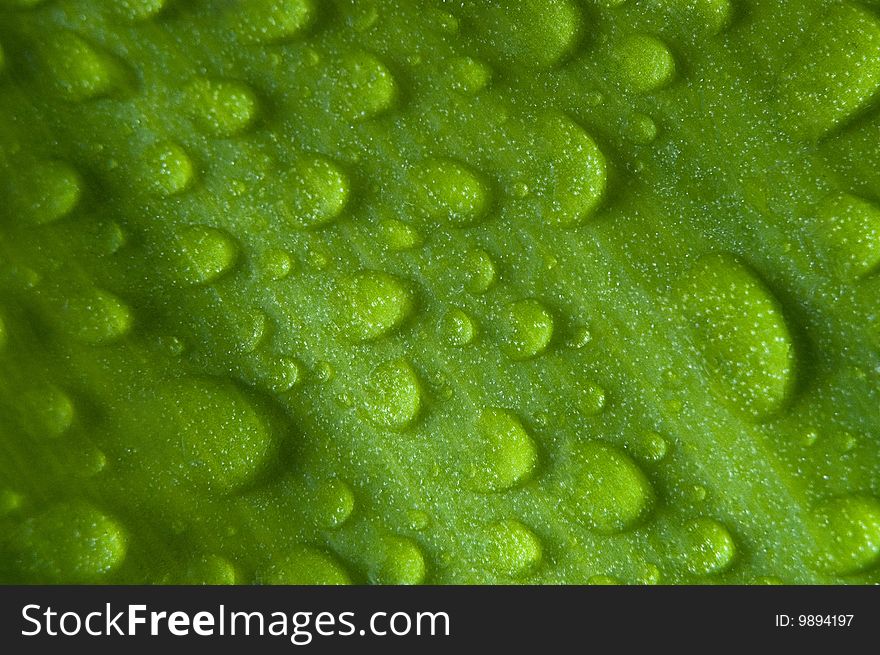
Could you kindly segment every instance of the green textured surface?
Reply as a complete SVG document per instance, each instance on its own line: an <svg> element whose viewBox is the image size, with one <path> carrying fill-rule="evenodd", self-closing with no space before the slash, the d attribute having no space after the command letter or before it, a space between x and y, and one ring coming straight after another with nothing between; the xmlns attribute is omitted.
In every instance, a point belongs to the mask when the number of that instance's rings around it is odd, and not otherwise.
<svg viewBox="0 0 880 655"><path fill-rule="evenodd" d="M877 583L880 579L880 19L878 3L811 0L383 0L0 0L0 582L422 583Z"/></svg>

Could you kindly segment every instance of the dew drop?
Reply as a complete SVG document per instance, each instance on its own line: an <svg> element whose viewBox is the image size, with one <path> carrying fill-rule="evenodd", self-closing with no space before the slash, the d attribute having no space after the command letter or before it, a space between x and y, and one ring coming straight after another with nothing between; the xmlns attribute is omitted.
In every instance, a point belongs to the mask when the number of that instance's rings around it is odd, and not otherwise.
<svg viewBox="0 0 880 655"><path fill-rule="evenodd" d="M820 563L827 571L842 575L848 575L861 572L874 566L880 558L880 501L870 496L853 495L829 500L818 507L815 513L815 520L819 531Z"/></svg>
<svg viewBox="0 0 880 655"><path fill-rule="evenodd" d="M238 259L238 247L227 233L216 228L205 226L188 226L179 232L176 245L177 269L177 280L185 285L198 285L211 283L232 269Z"/></svg>
<svg viewBox="0 0 880 655"><path fill-rule="evenodd" d="M721 572L729 568L736 556L736 546L733 538L727 528L717 521L707 518L699 518L688 524L685 529L684 540L684 554L686 566L690 572L696 575L708 575Z"/></svg>
<svg viewBox="0 0 880 655"><path fill-rule="evenodd" d="M323 527L330 529L339 527L346 522L353 512L355 501L354 495L350 487L344 481L333 479L324 482L317 488L314 504L318 520Z"/></svg>
<svg viewBox="0 0 880 655"><path fill-rule="evenodd" d="M520 360L528 359L544 352L549 344L553 334L554 321L551 315L541 303L534 299L526 299L509 304L501 317L502 345L505 352L511 359Z"/></svg>
<svg viewBox="0 0 880 655"><path fill-rule="evenodd" d="M504 409L496 408L489 408L482 411L477 426L480 439L473 451L478 457L471 472L474 482L478 489L489 491L505 490L526 482L532 475L538 463L538 452L534 441L514 414Z"/></svg>
<svg viewBox="0 0 880 655"><path fill-rule="evenodd" d="M476 335L476 327L472 319L463 311L457 308L453 308L446 313L442 319L441 324L441 332L449 344L455 346L463 346L472 343Z"/></svg>
<svg viewBox="0 0 880 655"><path fill-rule="evenodd" d="M464 268L466 276L466 287L469 292L475 294L481 294L486 292L492 287L496 280L496 269L491 257L485 250L479 249L470 250L465 256L464 261Z"/></svg>
<svg viewBox="0 0 880 655"><path fill-rule="evenodd" d="M376 271L366 271L351 277L342 284L340 321L344 331L349 338L356 341L364 341L374 339L389 333L403 323L413 312L413 296L408 287L398 278L387 273Z"/></svg>
<svg viewBox="0 0 880 655"><path fill-rule="evenodd" d="M371 582L375 584L398 585L418 585L424 581L427 569L425 559L418 545L412 540L401 537L387 537L382 540L378 556L369 568L369 577Z"/></svg>
<svg viewBox="0 0 880 655"><path fill-rule="evenodd" d="M485 541L485 560L490 569L497 574L517 578L525 576L534 572L540 564L542 559L542 548L540 540L531 530L517 520L506 520L487 526Z"/></svg>
<svg viewBox="0 0 880 655"><path fill-rule="evenodd" d="M650 483L640 468L625 454L612 446L598 442L577 444L569 459L569 468L561 482L561 493L575 513L575 518L597 532L608 534L620 532L633 528L647 515L653 504L654 495Z"/></svg>
<svg viewBox="0 0 880 655"><path fill-rule="evenodd" d="M417 375L408 362L403 359L397 359L383 364L374 369L366 383L363 406L366 414L371 422L378 426L393 429L401 429L410 425L415 421L421 407L421 388Z"/></svg>

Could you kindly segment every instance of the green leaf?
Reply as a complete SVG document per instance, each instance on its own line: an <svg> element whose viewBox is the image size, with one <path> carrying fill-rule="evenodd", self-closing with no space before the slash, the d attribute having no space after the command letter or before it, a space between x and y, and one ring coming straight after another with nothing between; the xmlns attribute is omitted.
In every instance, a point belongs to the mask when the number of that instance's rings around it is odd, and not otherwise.
<svg viewBox="0 0 880 655"><path fill-rule="evenodd" d="M1 0L0 25L0 583L319 583L864 584L880 582L880 84L880 19L877 2L809 0L389 0Z"/></svg>

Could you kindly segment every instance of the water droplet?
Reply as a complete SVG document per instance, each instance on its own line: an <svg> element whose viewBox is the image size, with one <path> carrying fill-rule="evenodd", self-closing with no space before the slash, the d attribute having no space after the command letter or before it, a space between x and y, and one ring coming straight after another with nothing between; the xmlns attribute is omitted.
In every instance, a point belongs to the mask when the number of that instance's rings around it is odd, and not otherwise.
<svg viewBox="0 0 880 655"><path fill-rule="evenodd" d="M576 329L570 341L570 345L575 348L580 349L585 347L593 341L593 334L589 327L584 326Z"/></svg>
<svg viewBox="0 0 880 655"><path fill-rule="evenodd" d="M286 357L281 356L279 357L271 357L260 365L259 373L261 381L267 388L276 393L282 393L290 390L297 385L301 378L302 373L300 365L296 360Z"/></svg>
<svg viewBox="0 0 880 655"><path fill-rule="evenodd" d="M459 57L450 62L450 72L452 80L452 89L470 95L475 95L487 87L492 77L492 71L485 64L470 57Z"/></svg>
<svg viewBox="0 0 880 655"><path fill-rule="evenodd" d="M241 353L253 353L266 338L270 328L269 320L264 312L260 310L250 310L243 308L239 308L231 315L234 317L228 335L234 348Z"/></svg>
<svg viewBox="0 0 880 655"><path fill-rule="evenodd" d="M22 505L24 501L24 497L19 493L8 489L0 490L0 517L4 517L21 509Z"/></svg>
<svg viewBox="0 0 880 655"><path fill-rule="evenodd" d="M387 537L382 540L379 550L378 556L369 568L369 575L370 581L376 584L397 585L415 585L420 584L424 581L426 573L426 565L424 557L419 547L414 541L401 537Z"/></svg>
<svg viewBox="0 0 880 655"><path fill-rule="evenodd" d="M767 417L779 409L788 397L793 385L795 369L794 344L779 304L753 273L733 258L725 255L712 255L701 259L682 283L682 301L695 329L699 333L705 361L721 394L746 414L758 419Z"/></svg>
<svg viewBox="0 0 880 655"><path fill-rule="evenodd" d="M314 505L320 524L326 528L336 528L346 522L353 512L355 501L351 488L344 482L336 478L322 483L317 490Z"/></svg>
<svg viewBox="0 0 880 655"><path fill-rule="evenodd" d="M864 113L880 89L880 28L876 13L861 3L835 2L800 28L810 36L789 48L785 66L775 74L778 89L768 97L775 100L774 105L766 110L775 117L778 126L793 136L807 140L816 140Z"/></svg>
<svg viewBox="0 0 880 655"><path fill-rule="evenodd" d="M606 534L621 532L633 528L645 517L652 507L654 495L650 483L641 470L628 456L612 446L597 442L588 442L576 446L569 459L569 466L561 480L561 496L569 499L569 506L575 511L575 518L594 530Z"/></svg>
<svg viewBox="0 0 880 655"><path fill-rule="evenodd" d="M206 379L188 379L169 382L156 389L144 399L145 405L141 410L152 418L144 428L164 437L164 446L170 459L169 466L181 465L185 476L200 487L221 492L229 492L247 485L262 472L274 456L276 443L268 424L256 407L234 385Z"/></svg>
<svg viewBox="0 0 880 655"><path fill-rule="evenodd" d="M390 109L396 101L398 93L397 85L392 74L385 65L372 55L365 52L350 53L344 58L338 81L333 88L339 99L336 106L340 108L343 114L350 119L361 120L370 118Z"/></svg>
<svg viewBox="0 0 880 655"><path fill-rule="evenodd" d="M447 33L454 34L459 31L459 21L457 17L450 13L442 11L438 11L435 13L437 24L439 29Z"/></svg>
<svg viewBox="0 0 880 655"><path fill-rule="evenodd" d="M819 432L815 429L812 428L805 430L801 438L801 441L804 446L809 447L813 446L819 438Z"/></svg>
<svg viewBox="0 0 880 655"><path fill-rule="evenodd" d="M67 432L73 423L75 415L73 402L65 392L54 386L45 386L26 391L22 396L19 410L22 415L22 423L31 436L38 439L54 439L58 438Z"/></svg>
<svg viewBox="0 0 880 655"><path fill-rule="evenodd" d="M469 250L465 257L464 266L466 277L466 287L468 291L474 294L478 294L485 293L495 283L496 277L496 270L491 257L486 251L479 249Z"/></svg>
<svg viewBox="0 0 880 655"><path fill-rule="evenodd" d="M76 467L76 474L83 477L91 477L100 473L106 468L107 462L106 455L100 450L94 447L86 447L77 453L71 462L72 466Z"/></svg>
<svg viewBox="0 0 880 655"><path fill-rule="evenodd" d="M637 435L633 442L632 449L635 454L646 461L653 462L659 462L665 458L669 448L668 443L664 437L655 431L648 431Z"/></svg>
<svg viewBox="0 0 880 655"><path fill-rule="evenodd" d="M185 190L191 185L195 173L193 163L182 147L173 143L168 142L155 145L146 152L143 165L144 169L143 176L147 187L152 191L161 195L170 196L180 193Z"/></svg>
<svg viewBox="0 0 880 655"><path fill-rule="evenodd" d="M376 25L380 17L378 8L374 5L361 2L352 8L357 12L350 20L355 30L361 32L367 32Z"/></svg>
<svg viewBox="0 0 880 655"><path fill-rule="evenodd" d="M441 324L441 331L448 343L454 346L463 346L472 343L476 335L476 327L470 317L463 311L457 308L453 308L446 313L442 319Z"/></svg>
<svg viewBox="0 0 880 655"><path fill-rule="evenodd" d="M498 491L507 489L526 482L532 475L537 465L538 459L537 447L517 417L509 411L498 408L490 408L482 411L477 424L480 439L473 451L478 458L472 464L471 474L475 485L478 489L488 491Z"/></svg>
<svg viewBox="0 0 880 655"><path fill-rule="evenodd" d="M325 247L321 244L311 244L306 255L307 262L310 267L316 271L323 271L328 269L333 261L332 254L326 251Z"/></svg>
<svg viewBox="0 0 880 655"><path fill-rule="evenodd" d="M736 545L729 531L720 522L707 518L699 518L688 524L685 529L684 540L684 555L688 570L695 575L708 575L721 572L730 567L736 555Z"/></svg>
<svg viewBox="0 0 880 655"><path fill-rule="evenodd" d="M606 392L602 387L588 382L579 382L577 386L578 395L577 404L578 409L586 416L596 416L604 410L606 403Z"/></svg>
<svg viewBox="0 0 880 655"><path fill-rule="evenodd" d="M706 499L707 495L707 491L705 487L699 484L691 486L687 491L686 494L689 500L694 503L701 503Z"/></svg>
<svg viewBox="0 0 880 655"><path fill-rule="evenodd" d="M429 514L421 510L414 510L409 511L407 515L410 527L414 530L422 531L428 528L431 522Z"/></svg>
<svg viewBox="0 0 880 655"><path fill-rule="evenodd" d="M488 182L462 163L449 160L434 160L422 164L414 174L418 194L416 202L425 214L432 219L460 226L472 225L482 219L488 211L491 204L492 195Z"/></svg>
<svg viewBox="0 0 880 655"><path fill-rule="evenodd" d="M472 27L477 30L482 40L500 62L535 70L544 70L552 68L563 61L575 47L583 29L583 18L579 7L570 0L505 0L498 2L473 4L469 16Z"/></svg>
<svg viewBox="0 0 880 655"><path fill-rule="evenodd" d="M325 157L315 156L299 162L292 173L292 178L289 182L289 206L282 206L282 211L289 221L303 227L314 227L326 224L338 218L348 203L350 191L349 177L333 162Z"/></svg>
<svg viewBox="0 0 880 655"><path fill-rule="evenodd" d="M669 15L672 20L676 18L684 24L696 34L717 34L729 25L732 17L733 11L730 0L674 0L668 3L670 11Z"/></svg>
<svg viewBox="0 0 880 655"><path fill-rule="evenodd" d="M82 180L78 173L67 164L54 161L46 161L34 165L30 168L27 182L18 185L12 201L17 210L32 223L41 225L56 221L70 214L80 201L82 190Z"/></svg>
<svg viewBox="0 0 880 655"><path fill-rule="evenodd" d="M653 120L649 116L642 114L635 114L627 121L627 129L628 137L634 142L642 145L651 143L657 137L657 127Z"/></svg>
<svg viewBox="0 0 880 655"><path fill-rule="evenodd" d="M94 238L95 251L102 255L111 255L116 253L127 243L127 237L121 226L117 222L112 222L102 223L96 226L96 232Z"/></svg>
<svg viewBox="0 0 880 655"><path fill-rule="evenodd" d="M531 149L534 154L536 176L533 181L534 199L531 203L538 219L549 225L561 227L573 227L580 224L595 211L604 195L607 183L606 160L598 145L582 127L565 115L557 112L551 112L541 118Z"/></svg>
<svg viewBox="0 0 880 655"><path fill-rule="evenodd" d="M129 332L133 323L133 317L131 311L119 298L108 292L96 289L83 293L78 293L66 299L63 304L62 319L66 330L75 338L85 343L95 345L111 343L118 340Z"/></svg>
<svg viewBox="0 0 880 655"><path fill-rule="evenodd" d="M179 232L176 245L177 267L177 280L185 285L198 285L213 282L232 269L238 257L238 247L228 234L216 228L204 226L188 226Z"/></svg>
<svg viewBox="0 0 880 655"><path fill-rule="evenodd" d="M127 535L119 523L89 504L80 502L70 503L65 502L54 506L43 513L29 519L12 532L13 561L17 569L26 575L31 583L51 583L82 584L98 582L122 563L127 551Z"/></svg>
<svg viewBox="0 0 880 655"><path fill-rule="evenodd" d="M258 111L258 100L253 91L242 83L226 80L198 79L190 84L187 90L188 97L187 106L201 128L214 136L229 137L238 134L248 128L255 121Z"/></svg>
<svg viewBox="0 0 880 655"><path fill-rule="evenodd" d="M111 56L99 50L73 32L62 32L42 42L45 63L50 72L50 81L57 93L66 100L73 102L80 102L108 95L116 89L123 77L121 69Z"/></svg>
<svg viewBox="0 0 880 655"><path fill-rule="evenodd" d="M395 251L405 251L421 245L421 237L417 231L412 227L401 221L394 219L387 219L382 221L380 228L382 233L383 240L389 249Z"/></svg>
<svg viewBox="0 0 880 655"><path fill-rule="evenodd" d="M208 555L191 562L182 574L182 583L188 585L235 585L238 581L238 576L234 565L224 558L216 555ZM176 580L169 580L168 584L175 584L181 582Z"/></svg>
<svg viewBox="0 0 880 655"><path fill-rule="evenodd" d="M324 361L317 363L315 370L315 375L318 382L323 383L328 383L334 378L335 372L333 367L329 362Z"/></svg>
<svg viewBox="0 0 880 655"><path fill-rule="evenodd" d="M867 496L855 495L832 499L819 506L815 513L815 519L819 532L818 544L822 550L819 555L819 563L828 571L842 575L848 575L864 571L873 566L880 557L880 500Z"/></svg>
<svg viewBox="0 0 880 655"><path fill-rule="evenodd" d="M782 579L774 576L760 576L755 578L753 584L758 585L769 585L773 586L778 585L783 585L785 584Z"/></svg>
<svg viewBox="0 0 880 655"><path fill-rule="evenodd" d="M249 0L239 4L230 19L238 34L245 40L252 43L274 43L287 41L301 35L314 21L317 13L313 0Z"/></svg>
<svg viewBox="0 0 880 655"><path fill-rule="evenodd" d="M531 530L517 520L506 520L487 526L484 546L485 552L484 561L493 572L502 575L517 578L531 574L538 568L542 559L542 548L540 540Z"/></svg>
<svg viewBox="0 0 880 655"><path fill-rule="evenodd" d="M665 44L655 37L647 35L635 35L627 38L621 43L618 53L618 70L621 81L624 85L636 92L646 92L655 90L670 82L675 73L675 61Z"/></svg>
<svg viewBox="0 0 880 655"><path fill-rule="evenodd" d="M276 281L286 278L291 272L293 267L293 263L288 252L276 248L272 248L263 253L262 264L262 268L266 276L270 279Z"/></svg>
<svg viewBox="0 0 880 655"><path fill-rule="evenodd" d="M552 337L554 323L551 315L540 302L534 299L528 299L510 303L501 317L501 329L503 333L502 346L505 352L511 359L518 360L528 359L542 353L547 347Z"/></svg>
<svg viewBox="0 0 880 655"><path fill-rule="evenodd" d="M417 375L408 362L403 359L397 359L383 364L374 369L366 383L363 406L368 419L377 426L395 429L401 429L413 423L419 412L421 405L421 389Z"/></svg>
<svg viewBox="0 0 880 655"><path fill-rule="evenodd" d="M413 296L408 287L398 278L386 273L375 271L366 271L351 277L342 284L340 322L346 335L351 339L357 341L364 341L377 338L394 330L410 316L413 310Z"/></svg>
<svg viewBox="0 0 880 655"><path fill-rule="evenodd" d="M591 90L583 94L583 101L586 107L597 107L602 104L605 100L604 95L600 92L595 90Z"/></svg>
<svg viewBox="0 0 880 655"><path fill-rule="evenodd" d="M531 192L529 185L525 182L515 182L511 190L513 196L520 199L528 197Z"/></svg>
<svg viewBox="0 0 880 655"><path fill-rule="evenodd" d="M652 563L646 563L638 580L639 583L645 585L659 585L662 579L662 574L658 566Z"/></svg>
<svg viewBox="0 0 880 655"><path fill-rule="evenodd" d="M853 450L857 444L857 438L852 434L846 431L835 432L833 439L833 445L836 450L841 453L847 453Z"/></svg>
<svg viewBox="0 0 880 655"><path fill-rule="evenodd" d="M839 273L847 279L865 277L880 267L880 208L872 203L848 194L839 194L826 199L819 207L817 213L823 238L834 255L836 260L834 265Z"/></svg>
<svg viewBox="0 0 880 655"><path fill-rule="evenodd" d="M173 357L180 357L186 350L186 343L180 338L174 335L158 335L154 337L154 345L162 351Z"/></svg>

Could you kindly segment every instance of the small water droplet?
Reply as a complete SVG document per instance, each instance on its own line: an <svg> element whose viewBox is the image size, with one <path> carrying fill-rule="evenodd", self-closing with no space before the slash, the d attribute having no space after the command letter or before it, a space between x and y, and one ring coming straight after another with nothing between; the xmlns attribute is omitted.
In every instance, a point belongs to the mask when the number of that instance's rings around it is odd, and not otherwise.
<svg viewBox="0 0 880 655"><path fill-rule="evenodd" d="M528 359L544 352L548 346L553 335L554 323L553 318L548 310L536 299L526 299L509 304L501 316L503 336L502 346L505 352L511 359L518 360Z"/></svg>
<svg viewBox="0 0 880 655"><path fill-rule="evenodd" d="M315 375L318 382L323 383L330 382L334 376L334 370L332 366L329 362L322 361L317 364L315 370Z"/></svg>
<svg viewBox="0 0 880 655"><path fill-rule="evenodd" d="M430 515L422 510L413 509L408 512L408 519L410 526L413 530L422 531L428 528L430 524Z"/></svg>
<svg viewBox="0 0 880 655"><path fill-rule="evenodd" d="M457 308L453 308L446 313L441 322L441 331L448 343L454 346L463 346L469 344L474 340L476 333L476 327L470 317L463 311Z"/></svg>

